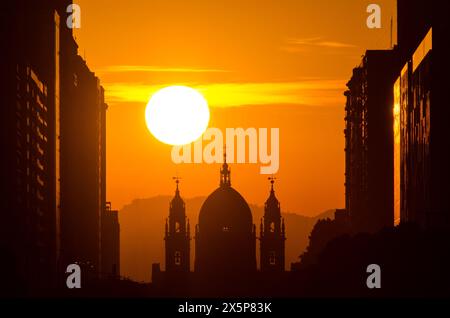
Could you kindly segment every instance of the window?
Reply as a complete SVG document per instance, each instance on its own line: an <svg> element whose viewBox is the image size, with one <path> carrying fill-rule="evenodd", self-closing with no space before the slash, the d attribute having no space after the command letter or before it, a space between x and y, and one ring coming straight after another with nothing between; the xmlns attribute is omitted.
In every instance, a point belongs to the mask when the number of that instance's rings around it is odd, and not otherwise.
<svg viewBox="0 0 450 318"><path fill-rule="evenodd" d="M181 253L179 251L175 251L174 256L174 260L176 266L177 264L177 266L181 265Z"/></svg>
<svg viewBox="0 0 450 318"><path fill-rule="evenodd" d="M180 233L181 231L181 226L179 222L176 222L175 225L175 231L176 233Z"/></svg>
<svg viewBox="0 0 450 318"><path fill-rule="evenodd" d="M230 227L226 226L223 227L223 232L229 232L230 231Z"/></svg>
<svg viewBox="0 0 450 318"><path fill-rule="evenodd" d="M270 265L274 265L276 264L276 260L275 253L274 251L270 251L269 254L269 263Z"/></svg>
<svg viewBox="0 0 450 318"><path fill-rule="evenodd" d="M272 222L271 221L269 229L271 233L274 233L275 229L275 224L276 223Z"/></svg>

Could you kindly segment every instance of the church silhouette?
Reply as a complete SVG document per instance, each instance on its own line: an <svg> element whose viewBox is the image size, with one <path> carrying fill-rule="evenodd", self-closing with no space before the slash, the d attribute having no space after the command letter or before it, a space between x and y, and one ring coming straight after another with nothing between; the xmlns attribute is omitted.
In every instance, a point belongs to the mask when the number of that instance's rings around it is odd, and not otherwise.
<svg viewBox="0 0 450 318"><path fill-rule="evenodd" d="M265 203L264 214L260 226L260 270L257 266L256 251L257 234L250 207L242 195L231 186L231 172L224 153L224 161L220 171L220 186L208 196L200 209L198 223L195 228L195 262L191 273L190 255L191 251L190 246L191 237L190 224L185 212L185 204L180 194L179 185L179 178L174 178L176 183L175 195L170 203L169 216L166 220L165 231L165 271L161 271L159 264L152 264L152 285L156 290L158 294L175 296L188 295L215 296L226 295L236 296L252 294L254 290L259 288L262 282L276 280L285 273L285 242L286 238L284 220L281 215L280 204L275 195L274 186L275 178L270 177L271 188L269 196Z"/></svg>

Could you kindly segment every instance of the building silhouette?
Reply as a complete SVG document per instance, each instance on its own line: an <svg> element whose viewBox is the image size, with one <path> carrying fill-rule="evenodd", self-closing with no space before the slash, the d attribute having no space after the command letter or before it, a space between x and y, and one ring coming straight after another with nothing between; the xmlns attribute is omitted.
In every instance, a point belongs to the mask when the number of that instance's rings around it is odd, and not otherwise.
<svg viewBox="0 0 450 318"><path fill-rule="evenodd" d="M274 186L274 177L269 178L271 183L271 189L269 197L265 202L264 211L264 215L261 220L260 233L260 267L262 272L281 272L285 270L285 229L284 220L281 216L280 204L275 195Z"/></svg>
<svg viewBox="0 0 450 318"><path fill-rule="evenodd" d="M61 221L62 265L64 267L72 263L82 264L95 278L101 274L101 223L103 216L106 212L106 182L105 115L107 107L104 100L104 91L94 73L90 71L84 60L74 50L67 60L65 71L65 76L67 80L61 88L66 98L61 113L61 208L62 212ZM83 238L78 234L83 231Z"/></svg>
<svg viewBox="0 0 450 318"><path fill-rule="evenodd" d="M435 0L428 1L422 0L397 0L397 28L398 48L400 52L400 59L403 65L411 57L421 41L426 35L431 26L434 14L436 16L437 12L433 12L433 10L445 10L445 4Z"/></svg>
<svg viewBox="0 0 450 318"><path fill-rule="evenodd" d="M196 227L195 236L195 272L200 273L204 276L215 276L219 275L224 278L239 275L239 276L256 272L256 231L252 219L252 213L246 201L236 190L231 187L231 182L230 171L224 154L224 162L220 174L220 186L212 193L207 197L200 210L199 215L199 222Z"/></svg>
<svg viewBox="0 0 450 318"><path fill-rule="evenodd" d="M345 151L346 157L346 174L345 178L346 200L346 209L350 217L353 232L375 232L387 226L393 226L394 222L393 209L393 122L392 114L393 96L393 85L396 77L398 66L398 54L396 50L368 50L363 58L361 65L353 70L353 76L347 85L349 90L345 92L347 98L346 111L346 127L345 131L346 145Z"/></svg>
<svg viewBox="0 0 450 318"><path fill-rule="evenodd" d="M102 223L101 244L102 276L108 278L116 278L120 277L120 227L118 217L118 210L112 210L110 202L106 202L106 210L102 218Z"/></svg>
<svg viewBox="0 0 450 318"><path fill-rule="evenodd" d="M283 288L289 280L288 272L285 271L285 228L280 209L280 205L273 187L274 178L270 178L271 182L271 190L265 205L265 212L261 227L260 248L260 270L257 269L256 250L256 229L248 202L231 185L231 172L225 156L223 164L220 170L220 186L206 198L199 212L199 218L195 233L195 264L192 272L189 265L190 253L190 239L189 222L185 213L185 204L180 195L179 186L179 179L175 177L177 188L169 206L169 217L166 222L165 231L165 271L161 271L160 264L152 264L152 285L156 294L170 296L185 296L254 295L259 294L264 295L287 292Z"/></svg>
<svg viewBox="0 0 450 318"><path fill-rule="evenodd" d="M60 251L60 171L59 167L60 133L59 117L61 108L60 99L60 91L61 79L60 75L61 55L60 39L69 32L60 27L63 1L56 3L49 1L31 1L20 0L3 2L0 17L0 48L2 52L0 63L0 108L1 144L2 153L0 165L0 213L2 220L0 227L0 248L12 257L1 262L14 262L17 275L15 284L23 285L22 291L37 293L56 286Z"/></svg>
<svg viewBox="0 0 450 318"><path fill-rule="evenodd" d="M394 106L396 139L395 144L395 158L396 164L395 175L396 213L403 222L417 223L423 228L450 227L450 212L448 202L450 171L450 142L447 136L448 119L450 115L448 97L448 75L450 71L448 36L450 29L446 14L450 9L449 2L433 1L408 1L398 0L398 45L402 54L401 58L402 68L394 88L396 99Z"/></svg>
<svg viewBox="0 0 450 318"><path fill-rule="evenodd" d="M176 189L174 197L170 203L169 216L166 220L165 233L165 265L167 274L178 273L188 273L190 270L190 230L189 221L186 216L185 209L185 204L180 195L179 186L179 178L175 178L176 182Z"/></svg>
<svg viewBox="0 0 450 318"><path fill-rule="evenodd" d="M0 215L2 219L0 226L0 248L2 255L9 255L2 261L2 265L13 269L15 274L8 275L12 288L16 288L21 295L42 295L65 283L65 268L70 263L88 264L88 268L92 267L93 277L99 277L101 272L102 242L107 250L109 242L116 246L116 241L102 240L102 219L108 220L110 213L106 204L105 146L106 130L106 107L103 90L97 77L89 69L77 51L77 46L71 29L66 26L67 6L73 2L69 0L49 1L18 0L2 2L0 13L0 47L2 54L0 61L0 146L2 153L0 160Z"/></svg>
<svg viewBox="0 0 450 318"><path fill-rule="evenodd" d="M450 226L450 213L447 197L450 192L450 164L450 142L447 136L447 121L449 117L448 96L448 75L450 71L448 36L450 29L446 13L450 8L449 2L416 0L410 1L398 0L398 45L391 51L367 51L360 67L354 69L352 78L348 84L346 112L346 206L354 231L376 231L383 227L401 223L417 223L423 228Z"/></svg>

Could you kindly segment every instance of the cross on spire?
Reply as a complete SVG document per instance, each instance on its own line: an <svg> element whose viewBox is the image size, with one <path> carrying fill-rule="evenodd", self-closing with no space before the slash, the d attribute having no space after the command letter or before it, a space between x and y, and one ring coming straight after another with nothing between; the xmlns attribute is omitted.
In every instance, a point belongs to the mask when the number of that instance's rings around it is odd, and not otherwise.
<svg viewBox="0 0 450 318"><path fill-rule="evenodd" d="M227 163L226 158L226 144L224 144L223 149L223 159L224 163Z"/></svg>
<svg viewBox="0 0 450 318"><path fill-rule="evenodd" d="M177 176L171 178L174 180L175 180L176 186L176 192L178 195L179 191L179 185L181 178L181 176L180 178L177 174Z"/></svg>
<svg viewBox="0 0 450 318"><path fill-rule="evenodd" d="M226 143L224 146L223 154L224 158L222 167L220 171L220 186L231 186L230 170L226 161Z"/></svg>
<svg viewBox="0 0 450 318"><path fill-rule="evenodd" d="M275 181L277 178L272 175L273 176L268 177L268 180L270 180L271 186L271 191L274 191L274 187L273 189Z"/></svg>

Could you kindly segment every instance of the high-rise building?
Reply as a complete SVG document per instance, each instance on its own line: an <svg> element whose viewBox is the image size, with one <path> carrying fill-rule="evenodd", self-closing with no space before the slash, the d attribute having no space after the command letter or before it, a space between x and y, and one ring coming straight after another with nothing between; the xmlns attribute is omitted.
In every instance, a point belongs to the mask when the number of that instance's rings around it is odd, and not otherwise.
<svg viewBox="0 0 450 318"><path fill-rule="evenodd" d="M0 147L2 151L0 166L0 190L1 194L0 213L2 220L0 228L0 247L10 255L9 261L13 263L18 276L16 283L23 286L25 292L34 293L56 286L59 259L60 233L59 221L60 215L60 171L59 167L60 129L59 115L60 111L60 62L61 58L60 39L71 31L61 31L60 18L64 13L59 6L66 1L61 1L56 5L50 1L36 1L19 0L2 3L0 13L0 49L2 53L0 64L0 95L1 111L0 118L1 134Z"/></svg>
<svg viewBox="0 0 450 318"><path fill-rule="evenodd" d="M397 22L398 31L397 29L398 46L401 62L404 64L413 53L428 31L431 26L432 14L432 5L434 2L434 6L439 5L443 1L435 0L397 0L397 16L398 24Z"/></svg>
<svg viewBox="0 0 450 318"><path fill-rule="evenodd" d="M120 227L118 217L118 210L112 210L110 202L106 202L106 210L102 218L102 234L101 236L102 240L101 244L102 250L101 259L102 257L102 276L116 278L120 277Z"/></svg>
<svg viewBox="0 0 450 318"><path fill-rule="evenodd" d="M64 105L61 111L61 224L62 232L61 236L63 268L72 263L78 263L88 271L91 277L98 277L102 269L101 262L101 225L102 217L106 210L105 157L105 114L107 107L104 100L104 91L94 73L90 71L85 61L78 55L73 55L67 62L65 75L67 80L62 88L65 94Z"/></svg>
<svg viewBox="0 0 450 318"><path fill-rule="evenodd" d="M448 77L450 73L450 48L448 41L450 26L447 16L450 9L450 4L446 1L408 1L398 0L399 12L398 28L399 38L399 50L404 53L401 61L403 65L402 71L397 73L398 78L394 88L395 96L394 110L395 122L394 129L396 133L394 159L396 163L394 192L396 197L396 213L402 222L412 222L425 227L450 227L450 209L447 196L450 192L450 141L448 137L448 119L450 114L448 98Z"/></svg>
<svg viewBox="0 0 450 318"><path fill-rule="evenodd" d="M274 182L274 178L270 178L271 185L271 189L269 197L265 202L264 211L264 215L261 220L260 233L260 267L262 272L281 272L285 270L285 229L284 220L281 216L280 204L275 195L275 192L273 186Z"/></svg>
<svg viewBox="0 0 450 318"><path fill-rule="evenodd" d="M62 277L69 262L90 262L98 273L101 265L101 217L105 210L105 117L106 107L103 90L97 79L77 54L77 45L70 29L66 24L68 14L66 10L71 0L49 1L18 0L2 2L0 13L0 48L2 55L0 62L0 148L2 152L0 159L0 247L2 255L8 255L8 260L0 265L14 271L16 276L10 274L13 286L23 286L22 292L42 294L43 289L53 288L60 282L66 281Z"/></svg>
<svg viewBox="0 0 450 318"><path fill-rule="evenodd" d="M348 90L345 94L347 98L346 111L346 127L345 131L346 143L346 176L345 180L346 198L346 209L349 214L353 232L373 232L394 224L393 207L393 124L392 108L393 100L393 86L396 76L398 61L396 50L368 50L365 55L360 66L354 69L352 78L347 84Z"/></svg>

